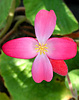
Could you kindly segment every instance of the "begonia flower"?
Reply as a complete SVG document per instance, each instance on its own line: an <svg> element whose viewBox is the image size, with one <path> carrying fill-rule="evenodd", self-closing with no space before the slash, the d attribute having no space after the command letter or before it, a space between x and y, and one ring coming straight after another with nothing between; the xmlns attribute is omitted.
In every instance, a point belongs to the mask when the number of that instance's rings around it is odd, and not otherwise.
<svg viewBox="0 0 79 100"><path fill-rule="evenodd" d="M53 74L53 69L52 64L50 59L55 60L63 60L61 61L72 58L76 55L77 50L77 46L75 42L73 41L68 40L63 38L50 38L50 37L52 34L54 30L56 23L56 16L53 10L48 11L44 10L40 10L37 14L35 18L35 29L36 39L31 37L24 37L11 40L5 43L2 47L3 52L7 55L15 58L26 59L30 59L34 57L36 57L33 63L32 68L32 76L35 82L39 83L43 81L44 80L48 82L50 82L52 80ZM65 68L66 70L66 67Z"/></svg>
<svg viewBox="0 0 79 100"><path fill-rule="evenodd" d="M57 60L51 59L49 58L53 68L53 71L58 74L64 76L66 76L68 72L68 69L66 64L64 60ZM74 40L68 37L61 37L64 39L68 39L67 40L75 42L74 41Z"/></svg>
<svg viewBox="0 0 79 100"><path fill-rule="evenodd" d="M50 61L52 65L53 71L58 74L62 76L66 76L68 72L68 69L66 64L64 60L58 60L50 59Z"/></svg>

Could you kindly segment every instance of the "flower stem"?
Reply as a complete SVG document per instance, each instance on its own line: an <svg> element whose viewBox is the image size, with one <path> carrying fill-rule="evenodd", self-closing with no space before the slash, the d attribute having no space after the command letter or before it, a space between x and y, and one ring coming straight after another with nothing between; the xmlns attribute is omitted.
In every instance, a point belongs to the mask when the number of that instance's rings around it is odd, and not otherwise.
<svg viewBox="0 0 79 100"><path fill-rule="evenodd" d="M2 42L5 41L6 38L10 36L8 35L10 35L16 30L19 25L25 21L27 21L26 17L24 16L23 18L18 21L17 22L13 28L13 29L8 32L0 41L0 44L4 43Z"/></svg>
<svg viewBox="0 0 79 100"><path fill-rule="evenodd" d="M74 98L76 99L74 100L78 100L77 92L76 88L74 93L73 89L72 84L70 80L68 73L67 76L66 76L68 81L69 87L70 90L73 97Z"/></svg>
<svg viewBox="0 0 79 100"><path fill-rule="evenodd" d="M2 32L0 34L0 38L2 38L8 30L13 20L15 8L15 0L13 0L11 6L10 11L8 16L6 25Z"/></svg>

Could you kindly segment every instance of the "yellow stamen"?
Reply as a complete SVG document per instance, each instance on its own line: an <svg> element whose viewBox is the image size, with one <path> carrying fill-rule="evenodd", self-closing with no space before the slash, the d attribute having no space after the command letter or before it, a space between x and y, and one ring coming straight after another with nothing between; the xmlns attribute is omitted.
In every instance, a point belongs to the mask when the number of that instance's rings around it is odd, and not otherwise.
<svg viewBox="0 0 79 100"><path fill-rule="evenodd" d="M49 52L47 51L48 47L45 46L48 44L42 44L42 46L40 42L38 46L37 44L35 50L38 50L35 52L40 52L40 56L42 53L45 54L45 52Z"/></svg>

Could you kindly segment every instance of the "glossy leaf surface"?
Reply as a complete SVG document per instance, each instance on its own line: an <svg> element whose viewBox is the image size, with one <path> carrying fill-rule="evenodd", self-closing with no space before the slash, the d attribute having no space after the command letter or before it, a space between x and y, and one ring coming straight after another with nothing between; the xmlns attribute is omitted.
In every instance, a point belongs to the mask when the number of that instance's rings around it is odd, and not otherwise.
<svg viewBox="0 0 79 100"><path fill-rule="evenodd" d="M33 0L29 1L30 0L25 1L27 0L24 0L24 3L26 11L26 15L28 19L32 22L33 25L34 23L35 15L36 15L38 11L42 9L51 10L51 9L54 10L57 17L57 20L55 30L53 34L58 34L62 35L69 34L72 32L77 30L78 28L78 23L74 16L66 5L63 1L64 0L50 0L50 3L49 0L42 0L44 1L40 0L34 0L34 3Z"/></svg>
<svg viewBox="0 0 79 100"><path fill-rule="evenodd" d="M1 61L0 66L1 74L3 77L7 88L11 95L13 99L14 100L26 100L28 97L28 100L33 100L31 99L38 100L63 100L63 99L68 97L69 95L71 96L69 91L66 87L64 83L64 77L58 76L60 75L55 74L54 77L51 82L47 82L43 81L44 82L40 83L39 84L34 82L32 77L31 72L32 63L34 59L27 60L17 59L9 57L4 54L2 54L1 57Z"/></svg>

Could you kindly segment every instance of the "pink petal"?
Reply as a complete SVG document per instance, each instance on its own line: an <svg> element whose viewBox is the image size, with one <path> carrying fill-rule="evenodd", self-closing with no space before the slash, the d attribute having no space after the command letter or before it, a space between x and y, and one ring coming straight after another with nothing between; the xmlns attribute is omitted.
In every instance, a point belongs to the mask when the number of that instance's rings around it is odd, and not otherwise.
<svg viewBox="0 0 79 100"><path fill-rule="evenodd" d="M61 38L50 38L47 42L48 49L47 56L50 58L54 59L58 59L63 60L70 59L76 56L77 50L77 44L73 41L67 39Z"/></svg>
<svg viewBox="0 0 79 100"><path fill-rule="evenodd" d="M52 79L53 75L53 71L52 66L50 62L50 61L46 55L42 54L41 55L39 54L38 53L37 57L36 57L32 67L32 75L35 82L38 83L42 82L44 80L48 82L50 82Z"/></svg>
<svg viewBox="0 0 79 100"><path fill-rule="evenodd" d="M67 75L68 71L68 69L66 63L65 64L64 60L54 60L50 59L51 65L52 63L53 71L58 74L63 76Z"/></svg>
<svg viewBox="0 0 79 100"><path fill-rule="evenodd" d="M37 14L35 20L35 30L36 36L39 42L41 43L45 43L46 41L52 34L56 24L56 16L53 10L48 11L44 10L40 10Z"/></svg>
<svg viewBox="0 0 79 100"><path fill-rule="evenodd" d="M3 52L7 55L15 58L27 59L35 57L37 54L35 49L35 45L38 44L37 40L33 38L29 37L22 37L24 38L19 38L11 40L5 43L2 47Z"/></svg>
<svg viewBox="0 0 79 100"><path fill-rule="evenodd" d="M71 38L67 37L61 37L64 39L70 40L71 41L75 41Z"/></svg>

